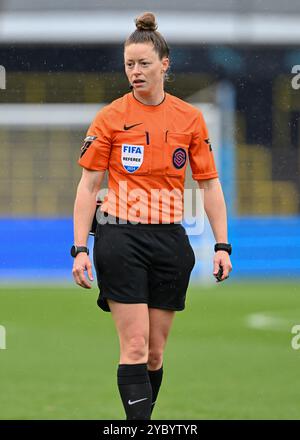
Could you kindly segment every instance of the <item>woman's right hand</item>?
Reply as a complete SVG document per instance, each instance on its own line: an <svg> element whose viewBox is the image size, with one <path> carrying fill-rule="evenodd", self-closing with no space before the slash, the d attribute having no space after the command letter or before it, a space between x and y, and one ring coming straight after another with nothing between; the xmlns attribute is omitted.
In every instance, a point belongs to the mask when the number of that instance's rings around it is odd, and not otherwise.
<svg viewBox="0 0 300 440"><path fill-rule="evenodd" d="M75 257L72 272L75 282L80 286L89 290L92 286L89 282L84 272L87 271L88 277L90 281L93 281L92 266L89 256L86 253L82 252Z"/></svg>

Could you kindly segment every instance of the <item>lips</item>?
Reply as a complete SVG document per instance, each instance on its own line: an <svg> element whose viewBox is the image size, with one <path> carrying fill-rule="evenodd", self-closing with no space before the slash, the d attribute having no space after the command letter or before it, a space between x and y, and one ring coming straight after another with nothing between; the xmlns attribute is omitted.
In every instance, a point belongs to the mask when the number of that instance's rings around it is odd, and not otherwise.
<svg viewBox="0 0 300 440"><path fill-rule="evenodd" d="M140 79L137 79L133 81L133 84L140 84L145 83L145 81Z"/></svg>

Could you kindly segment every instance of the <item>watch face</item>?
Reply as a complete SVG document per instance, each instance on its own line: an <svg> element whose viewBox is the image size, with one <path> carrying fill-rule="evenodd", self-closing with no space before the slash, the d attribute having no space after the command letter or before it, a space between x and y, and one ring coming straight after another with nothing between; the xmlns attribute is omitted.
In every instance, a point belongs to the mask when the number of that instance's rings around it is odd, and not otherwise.
<svg viewBox="0 0 300 440"><path fill-rule="evenodd" d="M71 248L71 256L74 257L75 257L77 253L76 247L74 244Z"/></svg>

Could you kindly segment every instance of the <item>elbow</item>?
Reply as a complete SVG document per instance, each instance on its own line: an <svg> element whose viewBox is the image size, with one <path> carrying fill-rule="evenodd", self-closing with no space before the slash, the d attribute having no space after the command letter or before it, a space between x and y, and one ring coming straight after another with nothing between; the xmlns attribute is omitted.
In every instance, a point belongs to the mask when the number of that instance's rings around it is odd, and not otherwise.
<svg viewBox="0 0 300 440"><path fill-rule="evenodd" d="M199 180L197 181L200 189L207 190L220 185L220 182L218 177L215 178Z"/></svg>
<svg viewBox="0 0 300 440"><path fill-rule="evenodd" d="M84 168L83 173L81 179L78 186L78 190L82 190L86 193L88 193L91 195L95 195L100 191L101 187L101 185L105 172L97 171L93 171L85 170Z"/></svg>

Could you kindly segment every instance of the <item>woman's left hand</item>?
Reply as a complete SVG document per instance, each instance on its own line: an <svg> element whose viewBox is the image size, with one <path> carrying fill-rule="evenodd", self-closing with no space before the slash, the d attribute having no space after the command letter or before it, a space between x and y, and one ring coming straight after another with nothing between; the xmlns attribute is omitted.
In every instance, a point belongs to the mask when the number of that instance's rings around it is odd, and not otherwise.
<svg viewBox="0 0 300 440"><path fill-rule="evenodd" d="M223 281L229 277L229 273L230 273L232 269L232 265L231 263L229 254L225 251L220 250L215 253L214 262L214 268L213 275L216 277L221 267L223 270L222 276L219 278L217 278L217 282Z"/></svg>

